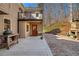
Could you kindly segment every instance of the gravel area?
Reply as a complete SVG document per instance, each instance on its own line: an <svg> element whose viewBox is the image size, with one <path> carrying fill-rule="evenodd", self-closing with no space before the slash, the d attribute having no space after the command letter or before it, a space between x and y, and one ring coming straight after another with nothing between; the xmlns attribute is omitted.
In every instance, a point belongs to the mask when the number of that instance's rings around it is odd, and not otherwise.
<svg viewBox="0 0 79 59"><path fill-rule="evenodd" d="M54 56L79 56L79 40L76 40L69 38L65 36L59 36L51 34L44 34L46 40Z"/></svg>

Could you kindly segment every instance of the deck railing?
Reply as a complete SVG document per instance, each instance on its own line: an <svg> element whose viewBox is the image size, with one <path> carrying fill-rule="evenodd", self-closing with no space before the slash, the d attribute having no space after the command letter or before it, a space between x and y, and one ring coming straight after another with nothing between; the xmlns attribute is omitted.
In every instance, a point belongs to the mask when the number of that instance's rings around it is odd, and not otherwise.
<svg viewBox="0 0 79 59"><path fill-rule="evenodd" d="M37 13L27 12L19 12L18 15L18 19L42 19L42 13L39 13L37 16Z"/></svg>

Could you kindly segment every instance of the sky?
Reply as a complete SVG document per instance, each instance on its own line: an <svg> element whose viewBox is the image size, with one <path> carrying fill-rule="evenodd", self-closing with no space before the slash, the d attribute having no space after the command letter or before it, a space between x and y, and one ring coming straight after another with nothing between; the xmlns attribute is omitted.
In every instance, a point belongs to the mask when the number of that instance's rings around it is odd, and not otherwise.
<svg viewBox="0 0 79 59"><path fill-rule="evenodd" d="M37 7L39 5L36 3L23 3L24 7Z"/></svg>

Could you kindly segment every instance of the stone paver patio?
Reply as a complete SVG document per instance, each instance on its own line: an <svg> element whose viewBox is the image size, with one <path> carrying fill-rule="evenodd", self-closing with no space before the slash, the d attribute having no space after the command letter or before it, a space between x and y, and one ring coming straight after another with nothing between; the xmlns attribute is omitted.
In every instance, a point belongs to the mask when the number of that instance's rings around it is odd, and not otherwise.
<svg viewBox="0 0 79 59"><path fill-rule="evenodd" d="M15 45L11 46L12 47L8 50L4 48L5 49L0 49L0 56L52 56L52 55L51 51L46 42L45 39L41 40L40 37L40 36L36 37L29 37L25 39L26 38L19 39L19 43Z"/></svg>

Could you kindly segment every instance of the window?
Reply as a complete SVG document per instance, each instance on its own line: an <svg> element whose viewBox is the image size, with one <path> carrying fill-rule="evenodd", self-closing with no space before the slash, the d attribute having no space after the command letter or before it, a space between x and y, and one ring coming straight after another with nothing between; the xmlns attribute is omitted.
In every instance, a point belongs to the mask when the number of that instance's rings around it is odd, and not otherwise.
<svg viewBox="0 0 79 59"><path fill-rule="evenodd" d="M40 16L39 15L39 13L36 13L36 17Z"/></svg>
<svg viewBox="0 0 79 59"><path fill-rule="evenodd" d="M10 29L10 20L6 19L4 19L4 30Z"/></svg>
<svg viewBox="0 0 79 59"><path fill-rule="evenodd" d="M25 25L27 26L26 30L28 33L29 29L29 25Z"/></svg>

